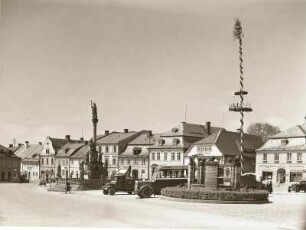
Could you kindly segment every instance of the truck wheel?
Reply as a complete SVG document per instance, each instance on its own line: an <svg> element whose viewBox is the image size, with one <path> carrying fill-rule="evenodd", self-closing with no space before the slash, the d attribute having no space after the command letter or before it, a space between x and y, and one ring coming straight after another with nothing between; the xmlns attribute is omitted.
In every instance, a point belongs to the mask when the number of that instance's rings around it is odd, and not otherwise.
<svg viewBox="0 0 306 230"><path fill-rule="evenodd" d="M109 194L109 190L107 189L103 189L103 193L104 195L108 195Z"/></svg>
<svg viewBox="0 0 306 230"><path fill-rule="evenodd" d="M301 189L297 188L296 187L295 192L299 192L300 190Z"/></svg>
<svg viewBox="0 0 306 230"><path fill-rule="evenodd" d="M114 188L110 188L109 191L110 196L111 195L115 195L115 189Z"/></svg>
<svg viewBox="0 0 306 230"><path fill-rule="evenodd" d="M153 191L152 188L151 188L147 186L146 186L142 188L141 188L138 195L142 198L148 198L152 196L153 195Z"/></svg>

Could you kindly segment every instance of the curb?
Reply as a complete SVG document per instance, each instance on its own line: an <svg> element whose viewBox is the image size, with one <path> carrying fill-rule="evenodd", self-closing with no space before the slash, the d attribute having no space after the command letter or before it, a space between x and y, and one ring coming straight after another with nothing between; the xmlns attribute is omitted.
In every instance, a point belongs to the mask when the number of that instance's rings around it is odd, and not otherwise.
<svg viewBox="0 0 306 230"><path fill-rule="evenodd" d="M198 203L202 203L219 204L263 204L272 203L268 200L264 201L230 201L212 200L208 200L190 199L186 199L170 197L165 196L161 195L160 198L166 200L181 202Z"/></svg>

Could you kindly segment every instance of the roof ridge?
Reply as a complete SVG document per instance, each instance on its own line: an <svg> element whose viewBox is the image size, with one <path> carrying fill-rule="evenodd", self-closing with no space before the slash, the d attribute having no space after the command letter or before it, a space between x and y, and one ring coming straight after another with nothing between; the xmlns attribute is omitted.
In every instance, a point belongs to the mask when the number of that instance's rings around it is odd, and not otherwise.
<svg viewBox="0 0 306 230"><path fill-rule="evenodd" d="M297 126L306 136L306 131L303 129L301 125L297 125Z"/></svg>

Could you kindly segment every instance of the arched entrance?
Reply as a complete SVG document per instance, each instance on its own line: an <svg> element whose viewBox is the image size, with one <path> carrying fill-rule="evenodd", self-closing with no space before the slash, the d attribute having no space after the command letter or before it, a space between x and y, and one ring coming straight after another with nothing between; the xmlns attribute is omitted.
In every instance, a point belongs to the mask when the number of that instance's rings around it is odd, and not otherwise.
<svg viewBox="0 0 306 230"><path fill-rule="evenodd" d="M285 183L286 181L286 173L285 169L281 168L277 170L277 182L280 183Z"/></svg>

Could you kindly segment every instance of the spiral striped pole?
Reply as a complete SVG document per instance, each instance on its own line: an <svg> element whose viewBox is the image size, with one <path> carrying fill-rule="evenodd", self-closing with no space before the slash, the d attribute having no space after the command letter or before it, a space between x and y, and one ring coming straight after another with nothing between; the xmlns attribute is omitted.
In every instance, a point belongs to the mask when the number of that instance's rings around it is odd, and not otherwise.
<svg viewBox="0 0 306 230"><path fill-rule="evenodd" d="M240 99L240 104L232 104L229 109L230 111L239 112L241 116L240 121L240 130L239 128L240 134L240 154L239 158L241 167L241 173L243 172L243 168L244 162L243 154L245 150L244 147L244 128L243 130L244 122L244 112L251 112L252 108L249 106L244 104L244 95L246 95L249 93L246 91L244 91L244 83L243 85L244 77L243 67L242 48L242 40L243 36L241 23L239 19L235 19L235 23L233 33L234 37L239 40L239 56L240 66L239 64L240 70L240 90L236 92L235 91L235 95L239 95Z"/></svg>
<svg viewBox="0 0 306 230"><path fill-rule="evenodd" d="M243 89L243 79L244 81L243 74L243 67L242 48L242 38L243 34L242 33L242 28L240 24L241 32L241 33L239 37L239 50L240 68L240 93L241 91L240 98L240 107L243 108L244 106ZM244 122L244 112L242 108L240 111L241 118L240 121L241 125L240 130L240 155L241 173L243 170L244 161L243 157L244 147L243 143L244 137L244 128L243 130ZM237 20L239 20L238 18ZM236 22L237 24L237 21Z"/></svg>

